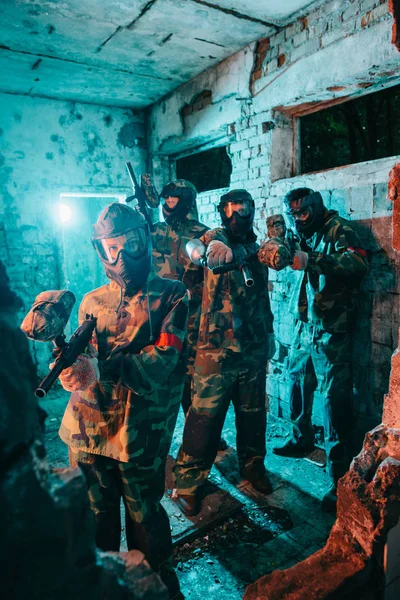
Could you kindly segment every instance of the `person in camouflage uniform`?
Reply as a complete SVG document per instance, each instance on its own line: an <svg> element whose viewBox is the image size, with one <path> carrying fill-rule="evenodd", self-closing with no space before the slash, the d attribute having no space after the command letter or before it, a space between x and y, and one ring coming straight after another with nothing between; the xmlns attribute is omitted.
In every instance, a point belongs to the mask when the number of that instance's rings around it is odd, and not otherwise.
<svg viewBox="0 0 400 600"><path fill-rule="evenodd" d="M266 369L272 332L272 320L268 292L268 269L257 261L255 254L258 248L252 226L254 217L254 201L246 190L233 190L221 197L219 206L223 227L208 231L200 238L206 247L209 270L206 268L198 345L194 369L194 397L186 418L182 443L174 469L179 507L188 515L196 514L200 508L198 490L205 483L217 452L221 432L229 404L233 402L236 417L237 449L241 475L252 483L255 488L264 493L271 493L271 485L265 471L266 395ZM242 259L244 254L251 256L248 260L254 282L253 287L247 287L241 270L237 269L221 274L214 274L211 268Z"/></svg>
<svg viewBox="0 0 400 600"><path fill-rule="evenodd" d="M152 234L153 256L153 264L158 275L164 278L183 281L188 291L189 299L189 313L187 329L188 333L188 359L184 391L182 398L182 405L185 415L191 403L192 381L200 318L203 286L203 267L196 265L191 262L185 249L186 245L189 240L200 238L209 228L199 221L196 203L197 191L193 184L183 179L179 179L171 182L164 187L160 195L163 203L162 209L165 222L158 222L154 227Z"/></svg>
<svg viewBox="0 0 400 600"><path fill-rule="evenodd" d="M80 323L88 313L97 317L93 346L59 377L63 387L72 394L61 424L60 437L68 445L73 461L80 466L87 480L91 505L96 519L96 543L103 550L119 551L121 527L120 520L120 500L122 496L126 510L126 531L128 548L141 550L153 569L159 573L169 590L170 598L181 598L178 581L172 565L172 543L168 517L160 502L164 491L165 467L183 390L185 363L182 348L185 342L188 305L186 289L181 282L163 279L157 276L151 266L151 244L148 226L140 213L123 204L114 203L105 209L94 226L93 242L111 282L84 296L79 312Z"/></svg>
<svg viewBox="0 0 400 600"><path fill-rule="evenodd" d="M289 357L290 402L293 435L283 446L274 448L274 454L286 456L299 456L313 448L313 437L311 421L313 397L317 388L324 400L324 431L327 467L332 483L323 500L323 509L335 510L337 481L347 470L349 463L349 441L352 429L353 412L352 401L351 335L353 329L361 279L368 270L367 256L355 231L349 221L339 216L337 211L327 210L319 193L307 188L298 188L288 193L284 199L287 216L295 227L300 238L300 244L292 260L291 268L299 273L293 289L293 304L296 319L294 336ZM258 258L268 265L267 254L262 258L262 249Z"/></svg>

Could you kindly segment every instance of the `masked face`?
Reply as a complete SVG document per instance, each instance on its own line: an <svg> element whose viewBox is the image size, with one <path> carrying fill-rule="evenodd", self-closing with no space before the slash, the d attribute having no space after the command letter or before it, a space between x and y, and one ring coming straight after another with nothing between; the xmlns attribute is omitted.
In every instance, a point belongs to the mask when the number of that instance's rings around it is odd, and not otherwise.
<svg viewBox="0 0 400 600"><path fill-rule="evenodd" d="M168 209L171 210L175 209L179 201L179 198L175 196L169 196L164 199L165 205L167 205Z"/></svg>
<svg viewBox="0 0 400 600"><path fill-rule="evenodd" d="M287 205L286 213L290 222L301 236L305 238L309 238L322 227L324 221L325 207L320 194L316 192L302 198L289 202Z"/></svg>
<svg viewBox="0 0 400 600"><path fill-rule="evenodd" d="M143 228L139 228L115 237L102 239L94 241L95 247L99 254L101 259L104 263L112 265L116 264L120 253L122 252L134 259L139 258L145 252L147 244L147 238L145 230Z"/></svg>
<svg viewBox="0 0 400 600"><path fill-rule="evenodd" d="M241 202L228 202L222 206L222 217L225 227L235 236L241 237L246 235L252 228L254 216L254 209L251 203L247 201Z"/></svg>
<svg viewBox="0 0 400 600"><path fill-rule="evenodd" d="M299 230L305 227L312 221L313 215L313 211L311 206L298 206L298 202L293 202L290 204L290 208L287 214L292 224Z"/></svg>
<svg viewBox="0 0 400 600"><path fill-rule="evenodd" d="M171 182L164 187L161 193L162 203L162 210L165 221L170 225L175 225L185 220L192 207L195 203L196 193L195 187L189 182L185 180L177 180Z"/></svg>
<svg viewBox="0 0 400 600"><path fill-rule="evenodd" d="M105 266L106 275L129 293L133 293L140 289L147 279L150 272L151 264L151 247L145 229L141 227L137 229L128 231L124 234L115 237L96 240L93 243L101 259Z"/></svg>

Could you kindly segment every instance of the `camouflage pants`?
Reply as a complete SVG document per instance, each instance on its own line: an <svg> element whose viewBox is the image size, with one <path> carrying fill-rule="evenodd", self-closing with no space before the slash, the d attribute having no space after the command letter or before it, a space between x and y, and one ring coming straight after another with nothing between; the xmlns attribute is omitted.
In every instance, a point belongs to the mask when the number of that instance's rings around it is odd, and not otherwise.
<svg viewBox="0 0 400 600"><path fill-rule="evenodd" d="M324 439L329 471L333 480L337 481L347 470L349 461L347 456L349 440L353 424L353 395L352 384L351 339L348 333L329 333L302 322L298 320L289 357L290 407L294 438L298 440L312 441L313 436L311 422L314 393L317 389L323 400L324 430Z"/></svg>
<svg viewBox="0 0 400 600"><path fill-rule="evenodd" d="M179 583L173 568L171 531L168 517L160 502L163 495L165 482L165 466L172 435L172 431L166 431L164 439L160 440L159 431L155 431L154 450L150 455L151 435L146 436L146 447L140 456L130 463L124 463L104 456L91 454L81 451L70 453L72 459L82 470L87 481L89 498L96 521L96 543L99 548L108 551L118 551L120 546L121 523L120 504L122 498L125 506L126 520L126 533L128 549L137 549L143 552L151 567L160 574L169 591L172 599L179 591Z"/></svg>
<svg viewBox="0 0 400 600"><path fill-rule="evenodd" d="M198 350L196 359L193 384L194 388L193 402L187 413L182 443L174 470L177 490L185 494L194 494L199 486L205 483L217 453L219 441L227 410L231 400L234 406L236 422L236 443L239 462L241 468L252 465L257 460L264 460L266 452L265 444L266 424L266 363L264 358L252 359L241 354L224 350Z"/></svg>
<svg viewBox="0 0 400 600"><path fill-rule="evenodd" d="M191 308L189 315L187 326L187 337L188 343L187 360L187 364L184 388L181 403L185 416L192 402L193 388L193 383L194 367L196 355L198 337L198 333L200 317L200 309L195 310Z"/></svg>

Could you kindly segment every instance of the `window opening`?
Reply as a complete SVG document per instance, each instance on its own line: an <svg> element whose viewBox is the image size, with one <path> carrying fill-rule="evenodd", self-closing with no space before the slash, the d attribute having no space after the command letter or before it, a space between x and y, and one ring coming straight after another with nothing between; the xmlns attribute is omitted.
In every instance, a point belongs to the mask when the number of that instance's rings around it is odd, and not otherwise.
<svg viewBox="0 0 400 600"><path fill-rule="evenodd" d="M300 132L300 172L305 173L398 155L400 154L400 126L398 118L400 111L400 84L393 87L360 97L299 118Z"/></svg>
<svg viewBox="0 0 400 600"><path fill-rule="evenodd" d="M232 165L230 157L228 156L226 146L222 146L187 156L176 160L176 173L178 179L184 179L188 180L194 184L198 192L202 192L221 188L228 187L230 182L230 176L232 172Z"/></svg>

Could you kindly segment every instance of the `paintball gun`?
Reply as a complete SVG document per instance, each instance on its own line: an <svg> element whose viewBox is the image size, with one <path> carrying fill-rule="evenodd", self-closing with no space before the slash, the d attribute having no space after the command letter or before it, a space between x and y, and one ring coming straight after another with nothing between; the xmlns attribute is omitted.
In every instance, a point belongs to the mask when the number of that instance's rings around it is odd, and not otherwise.
<svg viewBox="0 0 400 600"><path fill-rule="evenodd" d="M292 264L293 264L294 256L299 247L299 239L291 229L287 229L283 214L276 214L268 217L266 221L268 238L261 246L258 252L258 258L262 263L271 268L278 271Z"/></svg>
<svg viewBox="0 0 400 600"><path fill-rule="evenodd" d="M234 262L224 264L211 270L212 270L213 274L221 274L235 270L239 270L242 272L245 284L248 288L254 286L254 280L250 269L248 263L249 256L243 246L239 245L232 248L234 256ZM200 266L207 267L206 246L198 239L193 239L186 243L186 251L191 261Z"/></svg>
<svg viewBox="0 0 400 600"><path fill-rule="evenodd" d="M42 292L36 299L31 309L26 316L21 326L22 330L28 338L37 341L53 341L55 361L53 367L35 390L35 395L39 398L44 398L63 370L71 366L85 349L89 343L96 325L97 319L91 315L86 315L86 319L75 331L67 343L63 332L75 303L75 297L73 293L67 290Z"/></svg>
<svg viewBox="0 0 400 600"><path fill-rule="evenodd" d="M125 202L130 202L135 199L137 200L138 208L139 210L146 220L149 226L151 232L154 231L154 226L150 215L148 211L148 206L151 208L157 208L160 202L159 196L156 191L149 174L143 174L141 178L141 182L140 186L130 162L126 162L126 166L131 182L133 190L133 195L127 198Z"/></svg>

